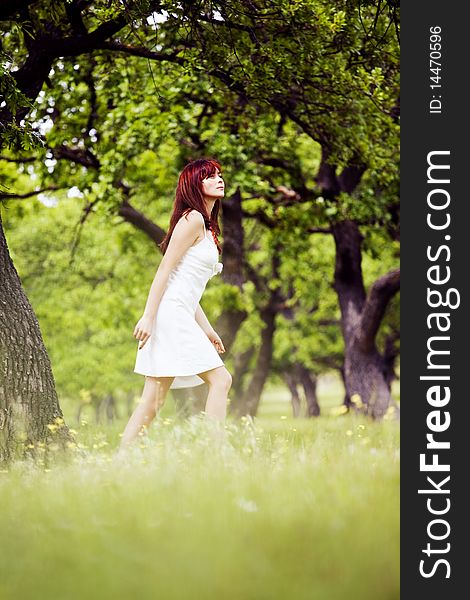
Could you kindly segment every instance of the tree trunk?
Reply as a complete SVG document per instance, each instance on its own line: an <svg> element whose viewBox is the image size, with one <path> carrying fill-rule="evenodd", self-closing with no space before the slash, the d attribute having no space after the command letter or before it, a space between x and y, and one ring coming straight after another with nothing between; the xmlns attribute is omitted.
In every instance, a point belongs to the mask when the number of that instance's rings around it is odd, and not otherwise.
<svg viewBox="0 0 470 600"><path fill-rule="evenodd" d="M316 388L317 390L317 380L315 375L308 370L304 365L297 364L298 375L303 387L305 395L307 407L306 414L307 417L316 417L320 415L320 407L318 402Z"/></svg>
<svg viewBox="0 0 470 600"><path fill-rule="evenodd" d="M275 317L276 313L270 303L266 308L261 311L261 317L265 324L264 328L261 335L261 344L254 373L246 390L240 398L235 398L235 402L230 404L230 411L238 416L248 415L255 416L259 406L262 391L269 374L272 360L273 344L273 339L275 328Z"/></svg>
<svg viewBox="0 0 470 600"><path fill-rule="evenodd" d="M240 188L232 196L225 199L222 204L222 219L224 239L223 250L223 262L222 279L224 283L235 286L241 290L245 280L244 273L244 238L243 221ZM222 339L227 352L231 348L241 325L247 316L247 312L236 306L224 306L223 311L216 324L216 329Z"/></svg>
<svg viewBox="0 0 470 600"><path fill-rule="evenodd" d="M399 270L395 270L380 278L372 286L366 299L361 267L361 247L362 237L356 222L345 220L332 225L336 248L336 258L334 288L338 296L341 313L341 322L345 348L344 375L346 395L351 405L375 418L383 417L390 404L390 368L385 357L380 354L375 344L375 338L389 300L399 290Z"/></svg>
<svg viewBox="0 0 470 600"><path fill-rule="evenodd" d="M244 387L244 382L249 370L250 363L255 353L255 347L252 346L243 352L234 356L233 363L234 369L232 386L230 395L234 398L239 398L242 396Z"/></svg>
<svg viewBox="0 0 470 600"><path fill-rule="evenodd" d="M261 342L254 373L246 390L241 397L237 397L234 402L229 405L229 409L231 413L240 416L246 415L255 416L259 406L262 391L270 372L272 362L273 348L273 340L275 329L275 317L284 305L280 289L277 285L274 289L269 289L269 298L267 303L260 311L261 320L264 322L265 326L261 334ZM280 243L276 243L272 249L271 266L271 275L273 279L279 279L280 257L282 249Z"/></svg>
<svg viewBox="0 0 470 600"><path fill-rule="evenodd" d="M297 379L295 375L290 371L285 371L283 374L283 378L291 394L291 401L294 419L300 417L301 407L301 399L298 390L297 383Z"/></svg>
<svg viewBox="0 0 470 600"><path fill-rule="evenodd" d="M117 419L119 419L116 400L112 394L108 394L107 401L105 407L108 423L113 423Z"/></svg>
<svg viewBox="0 0 470 600"><path fill-rule="evenodd" d="M189 388L178 388L171 390L175 405L176 413L178 418L185 419L204 410L209 389L206 383Z"/></svg>
<svg viewBox="0 0 470 600"><path fill-rule="evenodd" d="M284 372L283 377L291 393L291 400L293 408L293 417L300 417L301 411L301 399L298 390L298 384L302 385L304 392L306 403L306 408L305 417L320 416L320 407L318 402L316 390L317 386L317 381L316 376L309 371L305 366L300 363L295 363L289 370Z"/></svg>
<svg viewBox="0 0 470 600"><path fill-rule="evenodd" d="M345 379L351 407L364 411L375 418L380 418L386 413L391 401L390 386L386 378L385 361L376 348L364 353L356 344L352 344L345 356Z"/></svg>
<svg viewBox="0 0 470 600"><path fill-rule="evenodd" d="M349 410L351 406L351 401L346 388L345 371L344 366L344 362L343 360L343 364L339 370L343 384L344 388L344 396L343 403Z"/></svg>
<svg viewBox="0 0 470 600"><path fill-rule="evenodd" d="M11 259L3 230L0 213L0 461L7 462L15 458L24 457L28 452L27 446L52 438L63 443L73 440L67 427L62 422L54 429L54 419L63 419L56 392L50 361L41 334L39 324L32 308L23 290L20 279Z"/></svg>

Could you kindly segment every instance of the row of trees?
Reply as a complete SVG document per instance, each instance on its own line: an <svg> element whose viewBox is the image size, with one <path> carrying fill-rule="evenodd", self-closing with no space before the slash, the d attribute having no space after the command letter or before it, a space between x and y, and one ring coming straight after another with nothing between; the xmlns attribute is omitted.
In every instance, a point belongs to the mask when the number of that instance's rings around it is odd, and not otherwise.
<svg viewBox="0 0 470 600"><path fill-rule="evenodd" d="M110 223L125 222L143 233L156 244L163 238L177 174L189 157L212 154L222 162L229 193L223 204L223 284L214 288L210 311L233 362L235 388L231 409L239 414L256 413L264 384L272 371L284 378L295 400L299 383L306 392L310 415L319 414L315 394L315 375L325 369L338 368L345 382L345 401L379 418L387 411L398 348L397 306L383 318L399 287L398 252L399 230L398 167L398 16L393 2L300 1L296 2L91 2L75 0L61 4L27 0L0 8L5 63L2 84L5 100L1 108L3 150L4 198L27 198L28 173L34 173L40 190L58 193L75 185L83 195L83 209L73 245L77 247L84 224L96 213ZM26 299L0 230L1 285L2 379L0 398L6 422L12 422L14 406L27 406L27 438L44 435L47 422L61 414L48 361L35 315ZM3 448L9 448L14 428L4 427ZM44 145L36 145L37 134L44 138Z"/></svg>

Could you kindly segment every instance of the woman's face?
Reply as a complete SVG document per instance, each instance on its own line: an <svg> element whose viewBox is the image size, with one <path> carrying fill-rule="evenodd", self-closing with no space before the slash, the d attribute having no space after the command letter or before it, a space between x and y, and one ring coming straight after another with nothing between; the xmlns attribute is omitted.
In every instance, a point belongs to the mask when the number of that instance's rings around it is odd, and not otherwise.
<svg viewBox="0 0 470 600"><path fill-rule="evenodd" d="M202 180L202 191L204 196L215 199L224 197L224 181L220 172L217 168L213 174Z"/></svg>

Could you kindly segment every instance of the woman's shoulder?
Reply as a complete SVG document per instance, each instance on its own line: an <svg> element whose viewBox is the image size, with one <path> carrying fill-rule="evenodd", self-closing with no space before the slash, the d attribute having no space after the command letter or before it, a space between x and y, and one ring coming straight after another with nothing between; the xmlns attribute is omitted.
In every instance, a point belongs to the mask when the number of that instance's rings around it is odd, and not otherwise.
<svg viewBox="0 0 470 600"><path fill-rule="evenodd" d="M201 230L201 224L204 224L204 219L202 215L199 211L193 209L188 212L183 212L175 226L174 230L175 232L183 234L183 236L189 235L193 235L198 236Z"/></svg>
<svg viewBox="0 0 470 600"><path fill-rule="evenodd" d="M195 209L191 209L187 212L183 213L179 221L183 221L190 224L192 230L200 231L201 225L203 225L205 229L205 221L202 213Z"/></svg>
<svg viewBox="0 0 470 600"><path fill-rule="evenodd" d="M189 220L196 221L194 222L200 223L204 223L204 218L202 214L197 210L195 209L190 209L190 210L182 214L182 217L186 217Z"/></svg>

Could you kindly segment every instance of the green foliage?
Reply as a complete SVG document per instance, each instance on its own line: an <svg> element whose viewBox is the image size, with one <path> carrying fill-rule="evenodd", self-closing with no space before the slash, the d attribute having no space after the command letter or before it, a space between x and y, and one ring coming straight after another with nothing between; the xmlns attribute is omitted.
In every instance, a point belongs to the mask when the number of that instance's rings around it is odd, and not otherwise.
<svg viewBox="0 0 470 600"><path fill-rule="evenodd" d="M11 150L26 151L30 151L39 148L42 143L42 139L30 122L23 122L23 124L18 124L14 121L4 122L0 122L0 148L5 147ZM9 58L5 53L0 51L0 103L4 111L10 111L13 115L21 107L33 107L33 103L18 89L16 82L12 76L7 66L7 59Z"/></svg>
<svg viewBox="0 0 470 600"><path fill-rule="evenodd" d="M394 16L391 10L381 10L373 4L323 1L268 3L259 3L247 13L245 3L236 0L207 7L208 22L198 19L196 10L187 17L192 26L192 40L202 48L198 56L201 70L211 70L224 81L229 77L232 86L257 106L270 105L287 115L314 139L326 145L331 153L332 162L342 165L351 160L365 163L378 170L386 158L383 154L385 138L391 151L396 153L398 126L390 116L399 96L399 50L392 21ZM213 18L217 9L225 21ZM166 30L166 22L161 29Z"/></svg>

